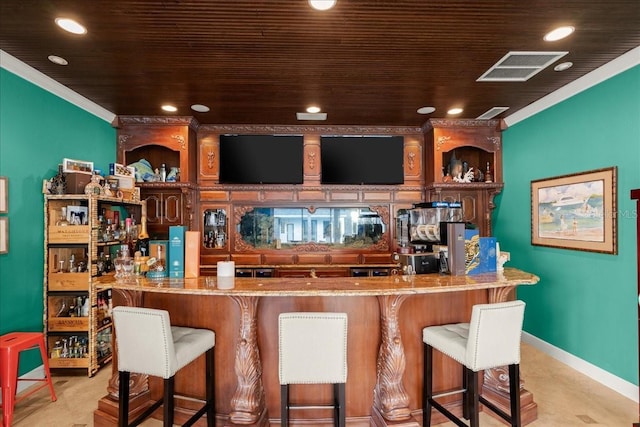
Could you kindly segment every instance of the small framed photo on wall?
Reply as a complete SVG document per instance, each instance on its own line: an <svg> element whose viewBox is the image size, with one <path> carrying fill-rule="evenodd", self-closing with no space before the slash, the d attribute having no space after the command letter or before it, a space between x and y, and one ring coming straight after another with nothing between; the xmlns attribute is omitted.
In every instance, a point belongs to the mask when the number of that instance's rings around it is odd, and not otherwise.
<svg viewBox="0 0 640 427"><path fill-rule="evenodd" d="M0 177L0 214L8 213L8 177Z"/></svg>

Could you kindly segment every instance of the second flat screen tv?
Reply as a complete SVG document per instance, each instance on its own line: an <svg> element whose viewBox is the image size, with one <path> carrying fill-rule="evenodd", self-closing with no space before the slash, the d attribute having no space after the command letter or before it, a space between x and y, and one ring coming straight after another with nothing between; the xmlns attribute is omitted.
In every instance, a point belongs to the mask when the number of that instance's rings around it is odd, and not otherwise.
<svg viewBox="0 0 640 427"><path fill-rule="evenodd" d="M404 140L403 136L321 136L321 183L326 184L338 184L357 185L361 184L378 185L395 185L404 183L404 169L403 164Z"/></svg>
<svg viewBox="0 0 640 427"><path fill-rule="evenodd" d="M220 135L220 167L219 182L227 184L303 184L303 136L299 135Z"/></svg>

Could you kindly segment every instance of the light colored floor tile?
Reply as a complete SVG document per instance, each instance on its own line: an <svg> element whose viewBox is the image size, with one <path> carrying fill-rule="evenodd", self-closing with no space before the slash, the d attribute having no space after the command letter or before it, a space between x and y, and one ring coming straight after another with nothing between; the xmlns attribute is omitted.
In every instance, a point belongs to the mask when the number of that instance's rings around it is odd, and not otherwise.
<svg viewBox="0 0 640 427"><path fill-rule="evenodd" d="M533 427L631 427L632 423L638 422L638 404L570 368L527 344L522 344L521 372L527 389L531 391L538 406L538 419L529 425ZM92 378L84 377L53 377L58 398L56 403L51 402L47 389L41 390L20 403L15 410L13 427L87 427L93 425L93 413L100 398L104 396L111 371L109 366ZM484 427L496 427L505 425L482 412L480 424ZM149 420L142 424L145 427L155 427L163 424L156 420ZM441 427L453 426L453 423L443 423Z"/></svg>

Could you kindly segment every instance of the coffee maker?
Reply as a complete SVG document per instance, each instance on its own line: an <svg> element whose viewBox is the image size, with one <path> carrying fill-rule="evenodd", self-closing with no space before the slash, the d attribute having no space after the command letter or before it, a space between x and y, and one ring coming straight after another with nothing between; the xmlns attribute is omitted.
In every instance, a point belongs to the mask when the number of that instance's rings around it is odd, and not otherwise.
<svg viewBox="0 0 640 427"><path fill-rule="evenodd" d="M396 219L398 250L393 258L401 264L403 274L424 274L441 272L456 275L464 274L465 269L464 260L464 227L462 205L458 202L435 201L416 204L410 209L399 211Z"/></svg>

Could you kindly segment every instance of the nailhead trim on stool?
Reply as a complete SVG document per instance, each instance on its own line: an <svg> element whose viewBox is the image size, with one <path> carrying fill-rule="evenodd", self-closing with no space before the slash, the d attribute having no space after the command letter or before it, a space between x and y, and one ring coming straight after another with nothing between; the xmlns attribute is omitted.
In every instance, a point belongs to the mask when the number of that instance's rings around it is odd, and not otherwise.
<svg viewBox="0 0 640 427"><path fill-rule="evenodd" d="M520 345L525 303L521 301L473 305L470 323L461 323L427 327L423 329L424 355L423 406L423 427L429 427L431 423L431 407L435 408L460 427L467 427L463 422L434 399L455 393L462 393L463 418L470 420L470 427L479 427L479 403L481 403L515 427L521 427L520 410L520 383L519 379ZM508 365L509 370L510 404L511 414L507 414L480 395L478 388L478 372L487 369L495 368ZM455 360L463 366L463 389L438 395L433 395L433 348Z"/></svg>
<svg viewBox="0 0 640 427"><path fill-rule="evenodd" d="M214 359L215 333L210 330L171 326L168 312L164 310L134 307L119 306L113 309L113 317L117 348L119 379L119 426L136 426L163 404L163 422L165 427L173 426L174 415L174 378L178 371L206 352L206 403L183 426L190 426L205 414L207 415L207 427L215 427L215 382ZM128 421L129 385L130 373L136 373L164 378L164 389L163 398L154 403L129 425Z"/></svg>
<svg viewBox="0 0 640 427"><path fill-rule="evenodd" d="M2 392L2 401L3 427L9 427L12 421L14 408L15 404L44 387L48 385L50 390L52 401L57 401L51 378L48 361L48 356L44 340L44 334L39 332L14 332L3 335L0 339L0 377ZM18 379L18 372L19 359L21 351L39 348L43 363L45 378L41 379ZM18 399L15 399L17 381L26 381L45 382L33 389L29 390Z"/></svg>

